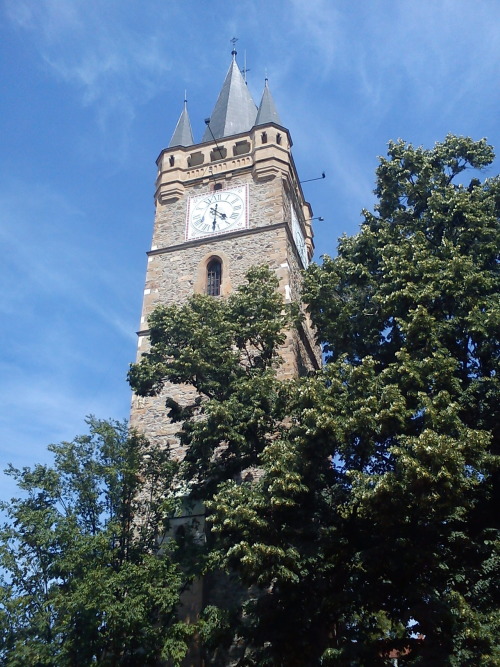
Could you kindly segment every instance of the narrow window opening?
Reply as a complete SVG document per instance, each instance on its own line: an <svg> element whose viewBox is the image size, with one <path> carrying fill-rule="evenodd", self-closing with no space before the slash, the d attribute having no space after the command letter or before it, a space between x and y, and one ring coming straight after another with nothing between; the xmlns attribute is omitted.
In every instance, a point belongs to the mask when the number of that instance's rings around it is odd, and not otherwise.
<svg viewBox="0 0 500 667"><path fill-rule="evenodd" d="M262 144L267 143L268 139L267 138L267 132L262 132L261 137Z"/></svg>
<svg viewBox="0 0 500 667"><path fill-rule="evenodd" d="M282 137L280 133L279 132L276 136L276 141L279 146L281 143Z"/></svg>
<svg viewBox="0 0 500 667"><path fill-rule="evenodd" d="M223 189L222 188L222 184L220 183L215 183L213 189L214 191L219 190Z"/></svg>
<svg viewBox="0 0 500 667"><path fill-rule="evenodd" d="M212 259L207 266L207 294L210 296L219 296L220 294L221 283L222 273L222 265L220 259Z"/></svg>
<svg viewBox="0 0 500 667"><path fill-rule="evenodd" d="M169 159L170 168L171 167L173 167L175 163L175 158L172 154Z"/></svg>

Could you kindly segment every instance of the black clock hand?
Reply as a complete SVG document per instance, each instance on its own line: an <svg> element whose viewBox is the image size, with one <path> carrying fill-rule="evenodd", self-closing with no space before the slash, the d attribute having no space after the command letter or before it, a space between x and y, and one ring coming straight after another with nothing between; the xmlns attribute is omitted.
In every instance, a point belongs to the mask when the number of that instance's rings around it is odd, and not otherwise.
<svg viewBox="0 0 500 667"><path fill-rule="evenodd" d="M215 231L217 218L217 204L216 204L214 209L210 209L210 212L214 215L212 225L213 231Z"/></svg>
<svg viewBox="0 0 500 667"><path fill-rule="evenodd" d="M210 211L212 215L221 217L224 221L227 218L227 214L223 213L222 213L219 211L217 211L217 204L215 209L211 208Z"/></svg>
<svg viewBox="0 0 500 667"><path fill-rule="evenodd" d="M214 216L212 224L213 231L215 231L216 227L217 217L218 216L223 220L227 219L227 215L217 210L217 205L216 203L215 208L210 208L210 213Z"/></svg>

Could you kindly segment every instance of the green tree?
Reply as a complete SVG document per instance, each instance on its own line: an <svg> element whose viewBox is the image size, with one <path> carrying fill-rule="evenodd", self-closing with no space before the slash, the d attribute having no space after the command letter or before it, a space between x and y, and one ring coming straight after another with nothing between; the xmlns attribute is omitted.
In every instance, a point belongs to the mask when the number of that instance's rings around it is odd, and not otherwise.
<svg viewBox="0 0 500 667"><path fill-rule="evenodd" d="M235 615L223 606L207 608L201 633L208 646L238 645L240 665L388 665L390 650L400 649L402 663L429 665L495 665L500 663L498 500L499 488L500 183L497 177L480 182L477 171L490 165L494 154L486 142L450 136L429 151L396 141L377 169L376 212L365 212L360 234L340 241L338 257L312 266L305 276L304 296L329 362L315 376L284 382L275 377L284 330L292 325L266 269L253 270L247 283L226 300L198 296L180 308L161 308L151 317L151 351L129 372L132 385L139 394L157 394L167 382L192 384L199 396L189 407L166 400L171 417L179 421L180 436L187 452L182 472L194 496L206 501L211 530L202 569L222 567L249 592ZM212 664L226 664L230 659L217 652ZM460 183L467 170L475 170L469 183ZM247 474L257 466L260 475Z"/></svg>
<svg viewBox="0 0 500 667"><path fill-rule="evenodd" d="M170 418L179 422L179 438L187 453L180 472L189 487L191 497L208 502L218 493L223 493L231 479L241 491L254 489L268 449L287 434L288 384L278 380L277 374L281 361L279 350L298 312L297 308L284 306L275 275L265 267L257 267L248 272L247 281L225 300L196 294L184 306L158 307L149 320L151 349L130 369L129 379L133 389L140 395L155 395L167 388L166 405ZM206 660L221 665L229 659L224 650L237 635L240 648L244 644L253 647L254 639L249 627L255 625L258 614L250 613L250 606L261 599L263 591L257 586L256 595L247 600L245 610L238 604L248 596L242 592L251 584L237 568L230 567L218 553L216 540L217 530L208 534L205 557L199 560L199 574L204 574L209 603L221 598L215 589L229 586L232 591L218 611L212 603L202 617L201 634L207 646ZM181 406L168 396L169 383L191 385L197 393L191 404ZM230 575L231 583L223 582L220 566ZM240 654L248 655L254 648L240 650Z"/></svg>
<svg viewBox="0 0 500 667"><path fill-rule="evenodd" d="M389 651L399 649L403 663L429 665L500 665L499 565L499 488L500 184L498 178L455 183L464 169L481 169L493 161L492 149L485 143L450 136L430 150L393 142L377 171L378 204L373 214L366 211L360 234L340 241L338 256L311 267L305 277L304 295L328 361L324 371L286 387L288 430L264 449L261 459L265 475L253 486L227 482L209 505L220 561L238 572L247 586L258 585L261 592L246 604L249 665L389 665Z"/></svg>
<svg viewBox="0 0 500 667"><path fill-rule="evenodd" d="M401 141L389 145L388 159L382 159L376 173L378 203L373 214L366 211L360 234L340 241L338 257L313 267L306 278L305 297L329 359L327 411L334 416L331 444L335 462L347 475L350 499L346 515L355 517L358 537L353 536L362 575L357 583L370 589L365 608L407 625L413 619L413 630L426 636L408 661L425 664L498 664L500 660L498 637L499 570L498 533L500 427L500 182L497 177L480 182L476 175L460 183L467 170L484 168L493 161L493 152L486 142L450 136L432 149L415 148Z"/></svg>
<svg viewBox="0 0 500 667"><path fill-rule="evenodd" d="M101 421L89 418L89 434L49 448L54 456L54 464L19 470L10 467L7 472L14 477L23 496L1 504L7 520L0 534L0 565L3 569L0 591L0 657L2 664L10 666L43 665L154 665L161 659L168 659L178 665L187 650L190 631L177 617L178 598L187 582L176 563L173 543L161 543L168 528L168 516L176 511L170 488L177 468L166 451L153 447L143 438L129 432L124 424Z"/></svg>
<svg viewBox="0 0 500 667"><path fill-rule="evenodd" d="M191 405L180 405L169 396L166 401L170 418L180 423L180 442L187 449L182 474L189 481L192 494L203 499L210 498L221 482L249 472L252 467L258 465L261 452L282 428L281 424L284 414L275 372L281 362L279 347L285 340L285 332L296 312L294 308L286 308L281 297L277 292L278 280L266 267L256 267L248 273L247 282L238 287L227 299L217 299L204 295L195 295L183 306L158 307L148 320L151 350L143 355L139 363L132 365L129 372L129 381L134 391L140 395L156 395L169 383L191 385L197 392Z"/></svg>

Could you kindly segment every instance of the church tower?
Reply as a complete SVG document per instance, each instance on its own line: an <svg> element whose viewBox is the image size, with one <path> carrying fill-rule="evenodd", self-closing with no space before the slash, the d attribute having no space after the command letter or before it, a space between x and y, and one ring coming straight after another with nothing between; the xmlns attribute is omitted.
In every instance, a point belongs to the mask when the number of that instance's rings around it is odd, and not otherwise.
<svg viewBox="0 0 500 667"><path fill-rule="evenodd" d="M312 211L303 194L291 152L292 143L289 131L282 125L266 79L260 104L257 108L236 62L236 51L233 50L231 63L218 98L200 143L194 142L186 101L169 145L158 157L155 202L156 209L152 245L149 253L137 357L147 350L147 319L157 305L182 304L192 293L203 293L223 298L243 282L250 267L265 264L278 276L284 302L298 299L301 279L301 270L307 267L313 253ZM170 424L165 411L165 393L156 397L132 397L131 425L157 442L169 443L175 453L175 432L179 425ZM281 354L285 361L280 370L281 377L293 377L319 367L322 359L307 318L299 330L290 332ZM182 403L190 389L181 387L169 387L168 394Z"/></svg>

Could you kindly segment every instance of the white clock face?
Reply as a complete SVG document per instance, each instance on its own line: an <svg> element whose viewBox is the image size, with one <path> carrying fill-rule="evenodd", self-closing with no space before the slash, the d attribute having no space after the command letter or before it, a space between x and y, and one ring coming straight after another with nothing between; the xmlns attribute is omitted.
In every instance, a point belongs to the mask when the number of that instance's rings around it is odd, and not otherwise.
<svg viewBox="0 0 500 667"><path fill-rule="evenodd" d="M297 250L302 262L304 268L307 268L309 263L308 251L304 236L302 232L301 227L296 214L294 207L292 205L291 209L292 225L292 234Z"/></svg>
<svg viewBox="0 0 500 667"><path fill-rule="evenodd" d="M219 234L247 227L247 212L248 186L243 185L234 188L212 192L190 198L188 204L186 239L192 239L210 235Z"/></svg>

